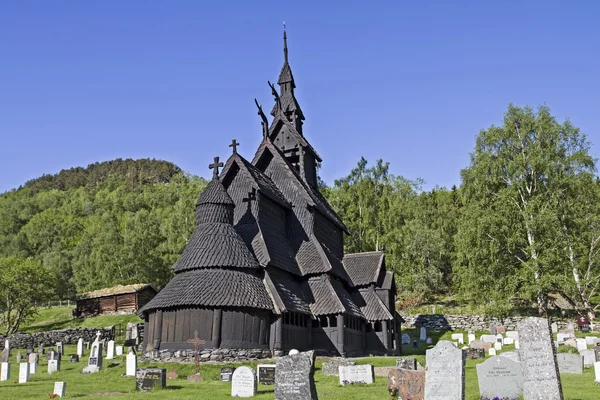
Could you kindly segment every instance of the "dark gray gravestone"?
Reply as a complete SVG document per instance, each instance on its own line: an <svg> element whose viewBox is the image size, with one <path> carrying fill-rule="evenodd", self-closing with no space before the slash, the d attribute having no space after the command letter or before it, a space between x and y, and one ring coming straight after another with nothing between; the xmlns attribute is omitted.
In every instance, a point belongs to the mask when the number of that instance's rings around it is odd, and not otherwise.
<svg viewBox="0 0 600 400"><path fill-rule="evenodd" d="M482 348L467 348L469 349L465 349L466 358L469 359L474 359L485 358L485 350Z"/></svg>
<svg viewBox="0 0 600 400"><path fill-rule="evenodd" d="M417 371L402 369L394 369L389 372L388 377L388 391L393 398L403 399L420 400L424 400L424 392L426 373L425 371Z"/></svg>
<svg viewBox="0 0 600 400"><path fill-rule="evenodd" d="M151 390L155 387L166 388L166 369L162 368L146 368L144 369L138 369L136 375L136 389L139 391L146 392Z"/></svg>
<svg viewBox="0 0 600 400"><path fill-rule="evenodd" d="M518 323L519 341L519 354L523 371L524 382L523 385L523 394L525 399L563 400L562 387L556 359L555 349L548 320L544 318L530 317Z"/></svg>
<svg viewBox="0 0 600 400"><path fill-rule="evenodd" d="M443 340L438 342L435 347L426 351L426 367L425 398L428 400L464 400L465 396L465 365L466 357L464 352L453 345L450 341Z"/></svg>
<svg viewBox="0 0 600 400"><path fill-rule="evenodd" d="M337 358L332 358L327 362L323 362L322 367L322 374L329 376L339 376L339 366L344 366L355 365L355 362L350 361L346 358L342 358L336 357Z"/></svg>
<svg viewBox="0 0 600 400"><path fill-rule="evenodd" d="M502 398L517 398L521 395L523 388L523 377L521 364L507 357L496 356L490 358L484 362L476 365L478 378L480 395L486 398L493 398L497 397Z"/></svg>
<svg viewBox="0 0 600 400"><path fill-rule="evenodd" d="M0 355L0 362L8 362L9 358L9 349L5 347Z"/></svg>
<svg viewBox="0 0 600 400"><path fill-rule="evenodd" d="M408 358L402 358L396 359L396 367L409 370L417 370L417 360L414 358L410 358L406 357Z"/></svg>
<svg viewBox="0 0 600 400"><path fill-rule="evenodd" d="M221 368L220 375L220 381L225 382L230 382L232 377L232 375L235 370L235 368L231 367L224 367L226 368Z"/></svg>
<svg viewBox="0 0 600 400"><path fill-rule="evenodd" d="M578 354L562 353L558 353L557 357L559 372L562 374L583 374L584 360L582 356Z"/></svg>
<svg viewBox="0 0 600 400"><path fill-rule="evenodd" d="M314 351L308 351L292 355L280 357L277 361L276 365L275 382L275 400L313 400L318 399L314 379Z"/></svg>
<svg viewBox="0 0 600 400"><path fill-rule="evenodd" d="M257 367L257 371L258 383L265 385L274 385L275 379L276 364L258 364Z"/></svg>

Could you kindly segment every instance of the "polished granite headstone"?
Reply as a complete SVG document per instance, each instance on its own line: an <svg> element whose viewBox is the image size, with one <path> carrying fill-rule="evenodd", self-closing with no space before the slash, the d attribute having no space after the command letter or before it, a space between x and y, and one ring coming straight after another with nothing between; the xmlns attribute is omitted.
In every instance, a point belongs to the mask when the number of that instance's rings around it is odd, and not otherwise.
<svg viewBox="0 0 600 400"><path fill-rule="evenodd" d="M142 369L138 369L136 373L136 388L138 391L145 392L149 391L156 387L165 388L166 386L166 369L162 368L146 368Z"/></svg>
<svg viewBox="0 0 600 400"><path fill-rule="evenodd" d="M426 373L425 371L417 371L397 368L389 371L387 384L389 393L395 398L401 399L422 400L424 399L424 393Z"/></svg>

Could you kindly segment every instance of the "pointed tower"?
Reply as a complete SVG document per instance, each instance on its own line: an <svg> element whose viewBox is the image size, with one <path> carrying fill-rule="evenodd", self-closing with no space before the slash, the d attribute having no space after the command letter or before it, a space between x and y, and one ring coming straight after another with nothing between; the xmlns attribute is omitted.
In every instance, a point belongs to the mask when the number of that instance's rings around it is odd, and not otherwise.
<svg viewBox="0 0 600 400"><path fill-rule="evenodd" d="M274 118L269 131L269 136L274 145L282 151L287 159L297 170L306 183L317 189L317 181L316 166L321 160L316 151L305 138L303 134L303 122L305 118L294 93L296 87L292 71L288 61L287 33L284 26L283 38L284 42L284 63L278 78L279 95L271 85L275 101L271 114Z"/></svg>

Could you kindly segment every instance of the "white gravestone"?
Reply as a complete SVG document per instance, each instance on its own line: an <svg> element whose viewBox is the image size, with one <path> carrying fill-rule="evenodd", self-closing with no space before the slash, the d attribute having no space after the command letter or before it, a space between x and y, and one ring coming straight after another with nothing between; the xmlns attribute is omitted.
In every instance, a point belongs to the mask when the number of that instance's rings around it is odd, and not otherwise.
<svg viewBox="0 0 600 400"><path fill-rule="evenodd" d="M468 336L468 343L470 346L471 342L472 342L476 340L476 335L471 333L469 333Z"/></svg>
<svg viewBox="0 0 600 400"><path fill-rule="evenodd" d="M252 397L256 395L257 391L257 382L256 375L255 371L251 368L244 366L235 369L232 376L231 397Z"/></svg>
<svg viewBox="0 0 600 400"><path fill-rule="evenodd" d="M61 398L65 396L66 388L66 382L56 382L55 381L53 394L54 394Z"/></svg>
<svg viewBox="0 0 600 400"><path fill-rule="evenodd" d="M559 333L561 332L557 333L557 341L560 342L558 343L563 342L572 337L570 334L571 333Z"/></svg>
<svg viewBox="0 0 600 400"><path fill-rule="evenodd" d="M426 400L464 400L465 396L465 378L464 371L465 367L466 353L462 350L455 348L450 342L442 340L438 342L435 347L426 351L426 374L424 396Z"/></svg>
<svg viewBox="0 0 600 400"><path fill-rule="evenodd" d="M515 349L519 350L518 349L520 348L520 344L518 339L517 338L514 342Z"/></svg>
<svg viewBox="0 0 600 400"><path fill-rule="evenodd" d="M88 365L83 369L83 373L94 373L98 372L102 367L102 343L94 341L90 352L90 356L88 360Z"/></svg>
<svg viewBox="0 0 600 400"><path fill-rule="evenodd" d="M498 342L502 344L504 344L504 338L502 334L497 334L496 337L496 342Z"/></svg>
<svg viewBox="0 0 600 400"><path fill-rule="evenodd" d="M39 355L36 353L30 353L27 361L29 362L30 366L30 374L34 374L37 372L38 360Z"/></svg>
<svg viewBox="0 0 600 400"><path fill-rule="evenodd" d="M576 346L578 351L582 351L587 349L587 345L586 340L581 338L577 338L576 341Z"/></svg>
<svg viewBox="0 0 600 400"><path fill-rule="evenodd" d="M59 372L60 370L60 360L56 359L52 360L48 360L48 373L51 374L55 372Z"/></svg>
<svg viewBox="0 0 600 400"><path fill-rule="evenodd" d="M497 354L497 352L495 348L490 348L488 351L488 355L491 356L496 356Z"/></svg>
<svg viewBox="0 0 600 400"><path fill-rule="evenodd" d="M552 333L557 333L558 331L558 326L556 322L553 322L551 325L551 329Z"/></svg>
<svg viewBox="0 0 600 400"><path fill-rule="evenodd" d="M131 350L126 357L126 376L136 376L137 366L137 356L133 350Z"/></svg>
<svg viewBox="0 0 600 400"><path fill-rule="evenodd" d="M464 335L461 333L457 333L459 334L452 334L451 337L452 340L457 340L459 344L464 344Z"/></svg>
<svg viewBox="0 0 600 400"><path fill-rule="evenodd" d="M432 345L432 339L431 337L427 337L426 340L426 344L430 345L431 343Z"/></svg>
<svg viewBox="0 0 600 400"><path fill-rule="evenodd" d="M580 351L580 355L583 356L584 367L589 367L593 366L596 361L596 354L594 350L590 349L588 349Z"/></svg>
<svg viewBox="0 0 600 400"><path fill-rule="evenodd" d="M4 349L5 348L8 355L9 357L11 353L10 352L11 348L10 347L10 343L9 339L6 339L5 341L5 345Z"/></svg>
<svg viewBox="0 0 600 400"><path fill-rule="evenodd" d="M343 366L339 366L339 381L340 385L350 384L357 383L372 384L374 380L374 370L372 365L369 364L365 365L359 365Z"/></svg>
<svg viewBox="0 0 600 400"><path fill-rule="evenodd" d="M123 346L117 346L115 347L116 355L119 356L123 355Z"/></svg>
<svg viewBox="0 0 600 400"><path fill-rule="evenodd" d="M36 374L37 372L37 363L33 362L34 363L29 363L29 366L30 374Z"/></svg>
<svg viewBox="0 0 600 400"><path fill-rule="evenodd" d="M504 337L504 343L502 344L506 345L510 345L514 344L514 339L510 337L506 337L505 339Z"/></svg>
<svg viewBox="0 0 600 400"><path fill-rule="evenodd" d="M480 338L481 341L489 343L493 343L492 344L496 342L496 336L494 335L481 335Z"/></svg>
<svg viewBox="0 0 600 400"><path fill-rule="evenodd" d="M84 343L83 338L81 338L78 340L77 347L77 354L79 358L83 357L84 353Z"/></svg>
<svg viewBox="0 0 600 400"><path fill-rule="evenodd" d="M30 375L29 368L29 363L20 363L19 366L19 377L18 381L20 384L29 382Z"/></svg>
<svg viewBox="0 0 600 400"><path fill-rule="evenodd" d="M7 362L3 362L1 363L0 364L0 381L5 381L10 379L10 364Z"/></svg>
<svg viewBox="0 0 600 400"><path fill-rule="evenodd" d="M113 340L109 340L107 346L107 350L106 359L114 359L115 353L115 343Z"/></svg>
<svg viewBox="0 0 600 400"><path fill-rule="evenodd" d="M505 334L506 338L510 338L514 340L517 340L518 338L518 331L507 331Z"/></svg>
<svg viewBox="0 0 600 400"><path fill-rule="evenodd" d="M598 385L600 382L600 361L594 363L595 379L595 381Z"/></svg>
<svg viewBox="0 0 600 400"><path fill-rule="evenodd" d="M596 337L586 336L585 338L587 346L588 345L596 345L596 343L600 342L600 338Z"/></svg>
<svg viewBox="0 0 600 400"><path fill-rule="evenodd" d="M425 341L427 337L426 333L426 329L425 327L421 327L420 330L420 341Z"/></svg>
<svg viewBox="0 0 600 400"><path fill-rule="evenodd" d="M498 342L497 341L494 345L494 349L497 351L501 351L502 349L502 343Z"/></svg>

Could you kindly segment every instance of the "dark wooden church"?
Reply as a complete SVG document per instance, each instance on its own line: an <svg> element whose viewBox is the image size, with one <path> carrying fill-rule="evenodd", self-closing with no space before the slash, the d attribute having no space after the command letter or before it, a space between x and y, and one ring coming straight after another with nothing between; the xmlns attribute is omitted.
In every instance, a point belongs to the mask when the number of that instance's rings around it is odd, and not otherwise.
<svg viewBox="0 0 600 400"><path fill-rule="evenodd" d="M199 338L207 343L200 348L269 349L275 355L294 349L302 350L313 349L322 354L362 354L400 353L400 317L395 310L395 286L393 272L386 272L384 252L372 252L344 255L344 234L351 233L318 190L316 166L322 159L304 136L303 125L304 115L294 94L295 82L288 60L287 39L284 31L284 63L278 79L279 93L270 85L276 101L270 114L274 117L270 124L257 102L262 121L263 138L251 162L237 153L235 139L231 145L233 153L224 165L215 158L212 180L201 194L196 206L196 226L180 258L173 267L176 275L155 298L140 311L145 320L145 344L147 350L171 350L192 348L188 341L197 329Z"/></svg>

